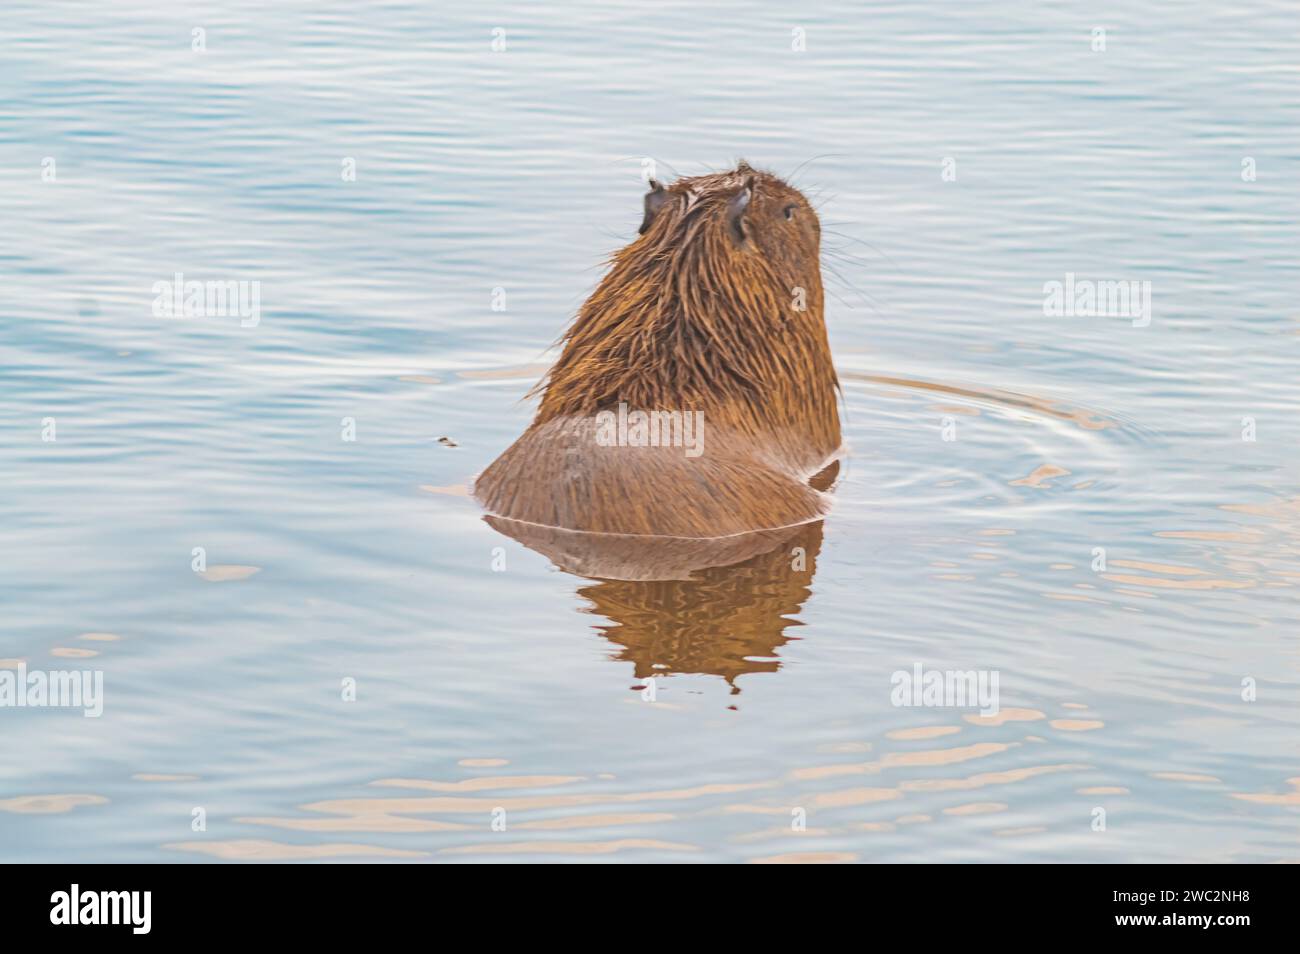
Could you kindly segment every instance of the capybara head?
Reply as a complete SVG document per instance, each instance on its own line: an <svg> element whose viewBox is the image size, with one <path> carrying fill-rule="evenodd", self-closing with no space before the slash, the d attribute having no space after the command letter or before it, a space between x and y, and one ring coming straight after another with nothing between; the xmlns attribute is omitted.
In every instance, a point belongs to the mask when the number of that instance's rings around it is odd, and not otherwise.
<svg viewBox="0 0 1300 954"><path fill-rule="evenodd" d="M749 433L800 430L816 454L825 455L838 446L837 383L823 322L823 291L820 273L820 224L808 199L780 178L740 162L733 171L679 179L667 187L652 180L638 237L612 256L610 271L584 305L564 341L564 351L539 389L544 392L537 422L564 415L585 415L626 402L631 408L701 408Z"/></svg>
<svg viewBox="0 0 1300 954"><path fill-rule="evenodd" d="M773 174L756 171L742 161L735 171L681 179L667 187L651 179L651 191L645 196L643 219L639 230L645 248L711 261L718 268L762 265L789 287L820 290L820 226L816 212L801 193Z"/></svg>

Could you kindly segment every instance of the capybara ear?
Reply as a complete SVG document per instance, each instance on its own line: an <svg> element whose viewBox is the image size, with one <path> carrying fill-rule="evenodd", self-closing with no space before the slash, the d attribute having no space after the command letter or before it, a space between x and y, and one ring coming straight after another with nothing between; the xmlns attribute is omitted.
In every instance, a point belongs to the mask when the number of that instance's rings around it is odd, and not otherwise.
<svg viewBox="0 0 1300 954"><path fill-rule="evenodd" d="M644 198L644 213L643 220L639 229L639 234L643 234L649 229L658 213L668 201L668 193L658 181L650 179L651 190Z"/></svg>
<svg viewBox="0 0 1300 954"><path fill-rule="evenodd" d="M747 181L738 193L728 200L727 211L728 230L737 245L743 245L749 234L749 227L746 215L752 196L752 183Z"/></svg>

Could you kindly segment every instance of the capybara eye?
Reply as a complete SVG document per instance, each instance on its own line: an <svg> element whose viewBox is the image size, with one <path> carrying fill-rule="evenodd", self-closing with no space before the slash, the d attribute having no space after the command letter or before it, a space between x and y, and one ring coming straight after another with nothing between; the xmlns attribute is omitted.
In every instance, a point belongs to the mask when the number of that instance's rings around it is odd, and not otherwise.
<svg viewBox="0 0 1300 954"><path fill-rule="evenodd" d="M792 204L785 207L784 212L785 217L788 221L793 218L795 210L797 209L797 205Z"/></svg>

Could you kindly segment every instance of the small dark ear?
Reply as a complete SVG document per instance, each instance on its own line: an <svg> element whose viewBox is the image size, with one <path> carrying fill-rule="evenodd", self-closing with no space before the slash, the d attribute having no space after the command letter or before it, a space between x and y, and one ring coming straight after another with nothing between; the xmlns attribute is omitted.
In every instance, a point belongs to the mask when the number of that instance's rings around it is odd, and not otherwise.
<svg viewBox="0 0 1300 954"><path fill-rule="evenodd" d="M638 231L642 235L649 229L658 213L668 201L668 194L661 184L652 178L649 182L652 188L644 198L644 211L643 220Z"/></svg>
<svg viewBox="0 0 1300 954"><path fill-rule="evenodd" d="M746 213L752 197L752 183L746 182L745 186L727 202L727 218L729 234L738 245L743 245L749 233L749 227L746 217Z"/></svg>

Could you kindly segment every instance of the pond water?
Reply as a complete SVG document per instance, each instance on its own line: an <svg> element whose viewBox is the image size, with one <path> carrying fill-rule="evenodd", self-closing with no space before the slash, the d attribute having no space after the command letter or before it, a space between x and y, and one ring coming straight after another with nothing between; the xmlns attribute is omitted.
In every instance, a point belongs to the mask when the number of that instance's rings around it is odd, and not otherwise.
<svg viewBox="0 0 1300 954"><path fill-rule="evenodd" d="M1299 35L1290 3L1149 3L1098 13L1093 4L702 4L273 4L15 3L0 31L0 478L0 668L102 671L102 716L61 708L0 708L0 861L119 861L243 859L741 861L1268 861L1300 859L1300 389ZM687 581L619 582L578 578L491 528L464 488L531 420L527 392L612 251L636 236L647 156L666 180L748 161L790 176L817 203L825 230L826 320L842 383L847 456L829 517L800 536L809 560L795 572L782 550ZM1001 711L894 704L895 672L996 671ZM257 318L160 316L155 287L176 277L260 283ZM1045 284L1135 281L1151 295L1144 315L1048 314Z"/></svg>

